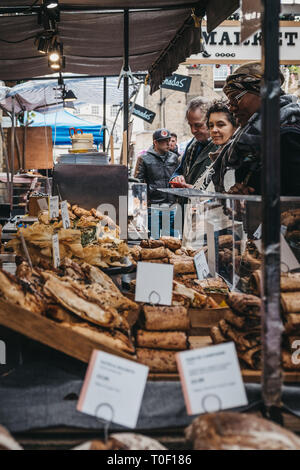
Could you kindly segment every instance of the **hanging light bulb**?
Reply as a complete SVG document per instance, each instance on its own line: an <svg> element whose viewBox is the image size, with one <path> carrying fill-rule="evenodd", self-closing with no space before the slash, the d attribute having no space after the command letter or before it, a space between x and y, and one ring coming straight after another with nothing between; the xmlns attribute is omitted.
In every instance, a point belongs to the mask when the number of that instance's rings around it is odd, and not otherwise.
<svg viewBox="0 0 300 470"><path fill-rule="evenodd" d="M55 40L54 44L49 53L49 61L52 62L58 62L60 58L63 54L63 48L62 44L58 44Z"/></svg>

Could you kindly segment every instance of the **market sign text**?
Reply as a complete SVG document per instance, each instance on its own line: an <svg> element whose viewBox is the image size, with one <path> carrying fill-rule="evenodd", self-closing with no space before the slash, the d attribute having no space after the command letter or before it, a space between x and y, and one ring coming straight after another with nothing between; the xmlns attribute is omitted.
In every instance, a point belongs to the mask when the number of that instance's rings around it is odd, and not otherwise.
<svg viewBox="0 0 300 470"><path fill-rule="evenodd" d="M240 63L254 60L261 60L261 55L262 33L258 32L252 35L248 40L241 42L240 23L227 21L210 33L203 31L203 39L208 56L205 58L200 54L193 55L188 59L187 63ZM280 22L279 42L280 50L280 59L282 64L295 64L300 63L299 49L300 47L300 22Z"/></svg>
<svg viewBox="0 0 300 470"><path fill-rule="evenodd" d="M191 77L177 74L173 74L172 76L166 78L161 85L161 88L164 88L179 91L186 93L188 93L190 89L191 81Z"/></svg>

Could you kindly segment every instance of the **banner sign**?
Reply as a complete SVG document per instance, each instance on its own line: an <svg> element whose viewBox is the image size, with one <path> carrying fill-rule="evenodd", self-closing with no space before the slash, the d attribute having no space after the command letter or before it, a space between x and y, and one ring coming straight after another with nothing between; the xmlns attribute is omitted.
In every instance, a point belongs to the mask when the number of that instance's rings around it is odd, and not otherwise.
<svg viewBox="0 0 300 470"><path fill-rule="evenodd" d="M241 33L240 22L236 21L226 21L210 33L203 29L203 39L208 56L204 58L201 53L192 55L185 63L188 64L207 64L211 63L218 64L240 64L251 61L256 61L261 60L261 46L262 42L261 31L258 31L250 36L246 41L241 41ZM280 49L280 60L281 64L290 64L295 65L300 63L299 48L300 50L300 22L286 21L280 21L279 43Z"/></svg>
<svg viewBox="0 0 300 470"><path fill-rule="evenodd" d="M177 74L173 74L172 76L166 78L163 82L160 88L164 88L178 91L188 93L190 89L191 81L191 77Z"/></svg>
<svg viewBox="0 0 300 470"><path fill-rule="evenodd" d="M154 112L137 104L135 104L132 111L132 114L138 117L151 124L153 121L156 115Z"/></svg>

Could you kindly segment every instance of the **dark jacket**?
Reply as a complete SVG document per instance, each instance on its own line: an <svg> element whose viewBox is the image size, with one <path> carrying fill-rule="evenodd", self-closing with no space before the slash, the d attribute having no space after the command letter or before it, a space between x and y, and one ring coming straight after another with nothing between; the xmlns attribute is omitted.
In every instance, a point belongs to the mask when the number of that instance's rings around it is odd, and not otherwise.
<svg viewBox="0 0 300 470"><path fill-rule="evenodd" d="M189 184L194 184L197 180L211 163L211 161L209 158L209 153L214 152L218 147L211 142L213 141L202 142L198 142L194 137L188 144L183 155L182 159L180 164L174 173L171 179L175 178L177 176L184 175L185 181Z"/></svg>
<svg viewBox="0 0 300 470"><path fill-rule="evenodd" d="M164 203L171 204L175 203L176 199L175 197L158 191L158 188L169 188L169 181L171 177L178 165L178 156L169 150L165 155L159 155L152 146L142 158L139 165L137 177L143 182L147 183L148 195L148 203L153 204L160 204Z"/></svg>
<svg viewBox="0 0 300 470"><path fill-rule="evenodd" d="M261 112L259 111L250 118L247 125L236 133L234 139L229 145L225 147L216 161L214 167L215 172L213 179L216 190L222 192L224 189L224 176L227 170L231 168L235 170L236 183L243 183L255 189L255 194L261 194L261 172L262 168L261 149ZM284 95L280 97L280 144L281 176L281 195L300 196L300 107L290 95Z"/></svg>

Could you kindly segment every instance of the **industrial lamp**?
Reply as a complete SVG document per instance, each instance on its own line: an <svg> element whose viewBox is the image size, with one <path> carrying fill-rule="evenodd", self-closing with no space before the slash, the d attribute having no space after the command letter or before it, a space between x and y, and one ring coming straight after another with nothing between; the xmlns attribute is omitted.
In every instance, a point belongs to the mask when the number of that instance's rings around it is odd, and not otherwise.
<svg viewBox="0 0 300 470"><path fill-rule="evenodd" d="M64 90L63 94L63 98L65 102L69 102L76 101L77 99L77 98L73 91L71 90L67 90L69 91Z"/></svg>

